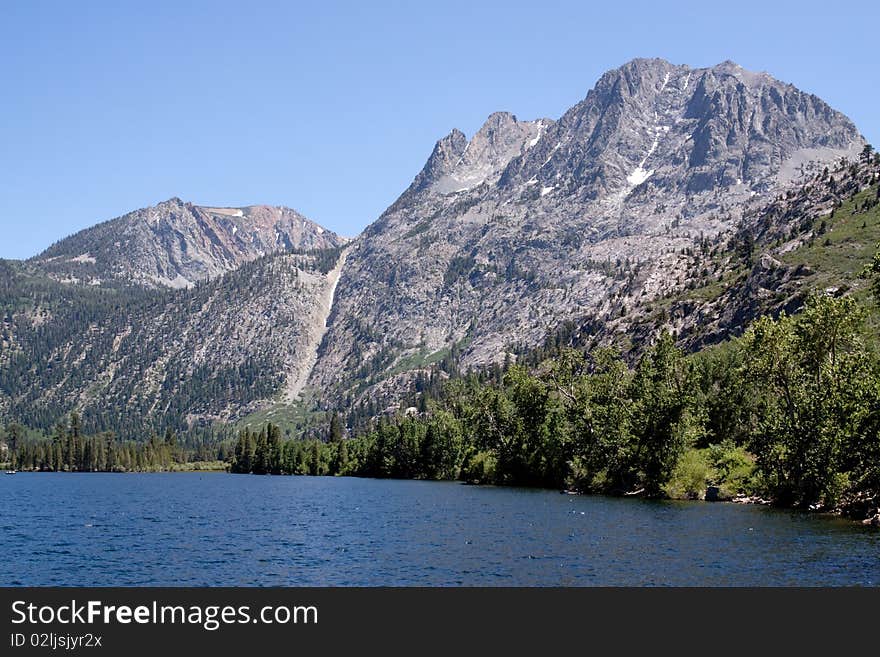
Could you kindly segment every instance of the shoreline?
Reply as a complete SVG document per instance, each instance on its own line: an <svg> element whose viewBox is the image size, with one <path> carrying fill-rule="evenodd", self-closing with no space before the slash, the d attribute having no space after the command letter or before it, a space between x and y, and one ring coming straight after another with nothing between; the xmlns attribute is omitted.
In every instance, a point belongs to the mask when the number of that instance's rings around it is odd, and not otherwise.
<svg viewBox="0 0 880 657"><path fill-rule="evenodd" d="M144 474L167 473L229 473L229 465L224 462L218 461L216 462L194 462L190 464L176 464L178 467L143 470L43 470L37 469L17 470L5 469L7 475L16 474ZM193 467L183 467L191 464Z"/></svg>
<svg viewBox="0 0 880 657"><path fill-rule="evenodd" d="M777 505L772 500L755 495L739 494L731 498L722 499L659 497L654 499L670 501L699 502L714 504L727 504L765 506L780 510L796 511L818 516L825 516L843 519L862 526L880 528L880 509L868 513L865 517L850 516L842 509L824 509ZM311 477L316 475L298 474L271 474L255 475L251 473L232 473L227 463L225 468L216 467L206 468L178 468L159 470L137 471L66 471L32 470L15 471L16 474L194 474L221 474L278 477ZM640 490L635 493L619 495L596 493L585 493L570 489L540 488L546 491L556 491L560 494L573 496L647 499ZM468 486L515 488L529 488L514 486L501 486L461 480L395 479L399 481L443 481ZM392 478L362 477L350 475L317 475L329 478L345 477L355 479L373 479L379 481L387 480ZM223 462L209 462L218 465Z"/></svg>

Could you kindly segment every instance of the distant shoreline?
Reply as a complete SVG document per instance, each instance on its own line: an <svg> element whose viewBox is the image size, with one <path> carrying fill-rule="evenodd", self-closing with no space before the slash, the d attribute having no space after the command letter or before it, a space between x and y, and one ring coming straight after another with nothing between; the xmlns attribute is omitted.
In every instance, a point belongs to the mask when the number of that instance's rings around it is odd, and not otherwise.
<svg viewBox="0 0 880 657"><path fill-rule="evenodd" d="M229 465L225 462L218 461L214 462L195 462L191 464L174 464L177 467L145 470L45 470L37 469L15 470L15 474L30 474L34 473L45 474L142 474L169 473L229 473ZM8 467L2 468L8 472L12 468Z"/></svg>
<svg viewBox="0 0 880 657"><path fill-rule="evenodd" d="M460 480L443 480L396 478L362 477L347 475L270 474L256 475L252 473L238 473L230 471L227 463L227 467L199 468L181 468L145 471L66 471L32 470L16 471L16 474L134 474L224 474L248 476L285 477L313 477L363 479L372 479L378 481L422 481L432 483L446 482L469 486L508 488L512 489L529 487L477 483ZM661 501L684 502L697 502L713 504L725 504L759 506L765 506L781 511L796 511L819 517L839 518L850 521L855 524L880 528L880 517L862 518L846 515L839 510L806 509L788 506L776 505L772 501L755 496L738 496L728 499L709 500L701 498L675 498L671 497L653 498ZM570 490L538 487L533 489L573 496L633 499L648 499L641 495L612 495L600 493L586 493Z"/></svg>

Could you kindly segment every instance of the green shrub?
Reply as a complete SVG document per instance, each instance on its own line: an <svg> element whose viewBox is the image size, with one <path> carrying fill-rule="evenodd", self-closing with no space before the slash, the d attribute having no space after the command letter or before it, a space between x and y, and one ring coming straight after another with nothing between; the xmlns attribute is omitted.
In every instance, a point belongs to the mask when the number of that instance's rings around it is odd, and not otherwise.
<svg viewBox="0 0 880 657"><path fill-rule="evenodd" d="M720 486L720 498L729 498L741 493L754 495L757 484L755 477L755 458L743 448L736 446L730 439L717 444L710 445L707 451L707 459L715 474L715 478L712 484Z"/></svg>
<svg viewBox="0 0 880 657"><path fill-rule="evenodd" d="M674 469L671 477L664 490L669 497L676 499L704 499L706 488L715 475L706 455L707 450L690 449L685 452L678 461Z"/></svg>
<svg viewBox="0 0 880 657"><path fill-rule="evenodd" d="M472 454L466 461L461 471L461 479L467 482L481 484L494 483L496 480L496 474L497 460L491 452L487 451L480 451Z"/></svg>

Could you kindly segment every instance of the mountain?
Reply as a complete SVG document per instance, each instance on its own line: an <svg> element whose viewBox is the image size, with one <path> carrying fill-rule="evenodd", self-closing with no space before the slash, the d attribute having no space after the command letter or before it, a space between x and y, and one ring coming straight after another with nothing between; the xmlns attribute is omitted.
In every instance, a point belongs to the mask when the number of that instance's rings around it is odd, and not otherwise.
<svg viewBox="0 0 880 657"><path fill-rule="evenodd" d="M173 198L152 207L141 209L84 230L55 244L32 261L58 280L99 284L109 279L129 281L151 286L190 287L196 282L213 278L267 254L293 250L335 249L348 241L289 208L260 205L237 208L202 207Z"/></svg>
<svg viewBox="0 0 880 657"><path fill-rule="evenodd" d="M287 208L260 206L240 208L200 207L176 198L100 224L62 240L27 262L0 261L0 415L49 429L60 415L75 407L82 412L84 427L92 431L111 429L127 437L142 437L147 427L187 429L236 418L262 407L270 399L293 401L300 395L322 338L347 240Z"/></svg>
<svg viewBox="0 0 880 657"><path fill-rule="evenodd" d="M856 272L880 237L875 195L880 169L853 123L820 99L762 73L749 72L730 62L697 69L639 58L603 75L582 100L559 118L524 121L507 112L494 112L470 139L456 129L437 142L422 169L394 203L355 240L344 239L284 207L217 208L172 199L70 236L28 262L0 262L0 416L49 429L61 414L78 409L91 430L111 429L133 438L148 429L209 427L212 423L297 417L297 426L314 411L339 409L363 417L412 403L426 382L474 368L539 356L547 345L614 345L634 355L652 343L661 327L675 331L680 345L693 350L737 334L759 313L798 310L809 288L860 292Z"/></svg>
<svg viewBox="0 0 880 657"><path fill-rule="evenodd" d="M504 362L515 345L537 345L567 320L601 322L619 312L623 297L654 300L686 285L680 275L687 269L686 251L735 229L745 214L766 203L806 171L860 153L865 142L851 121L819 99L762 73L752 73L730 62L699 70L658 59L638 59L603 75L586 97L557 120L524 122L507 113L494 113L470 141L457 129L438 141L424 168L397 201L354 242L341 281L331 324L310 383L328 397L328 404L371 397L407 387L411 371L445 357L454 348L461 351L462 368Z"/></svg>
<svg viewBox="0 0 880 657"><path fill-rule="evenodd" d="M186 289L118 288L64 284L45 278L31 263L6 263L0 270L0 292L6 316L0 330L0 411L32 426L50 427L65 409L76 408L82 412L84 425L90 432L111 429L128 437L141 436L150 427L159 432L166 427L183 430L229 420L260 409L268 399L293 401L299 396L321 339L343 256L336 250L302 254L284 253L264 256L222 276Z"/></svg>

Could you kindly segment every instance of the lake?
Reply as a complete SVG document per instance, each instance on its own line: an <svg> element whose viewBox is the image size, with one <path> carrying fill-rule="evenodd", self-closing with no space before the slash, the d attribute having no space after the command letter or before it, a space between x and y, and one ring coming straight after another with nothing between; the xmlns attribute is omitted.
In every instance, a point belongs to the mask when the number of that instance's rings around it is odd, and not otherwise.
<svg viewBox="0 0 880 657"><path fill-rule="evenodd" d="M844 520L754 506L561 495L553 491L467 486L456 483L313 477L281 477L187 473L149 474L20 474L0 477L0 584L21 586L196 586L565 585L880 585L880 532Z"/></svg>

